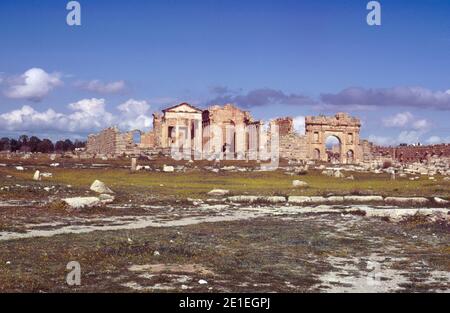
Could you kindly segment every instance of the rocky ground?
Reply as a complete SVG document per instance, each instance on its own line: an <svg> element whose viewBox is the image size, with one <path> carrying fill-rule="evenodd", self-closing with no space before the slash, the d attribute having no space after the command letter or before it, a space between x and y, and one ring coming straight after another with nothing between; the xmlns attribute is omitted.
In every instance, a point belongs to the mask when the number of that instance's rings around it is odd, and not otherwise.
<svg viewBox="0 0 450 313"><path fill-rule="evenodd" d="M388 173L370 174L341 170L345 177L330 176L320 173L331 169L311 170L307 173L286 169L268 173L222 169L217 172L188 170L174 173L130 172L126 168L55 166L47 164L8 164L0 168L0 291L61 292L97 291L130 292L428 292L450 292L450 219L448 202L449 188L444 176L437 176L431 181L428 176L412 181L407 177L393 181ZM66 282L67 264L72 261L80 262L81 270L81 286L68 286ZM66 198L98 198L88 205L77 207ZM35 177L36 170L53 175ZM107 184L90 186L96 178ZM403 202L391 198L410 199Z"/></svg>
<svg viewBox="0 0 450 313"><path fill-rule="evenodd" d="M392 207L346 206L317 206L313 207L273 206L208 205L193 207L166 207L140 206L131 214L104 214L101 210L84 215L69 215L52 218L38 214L27 223L19 223L7 231L0 232L0 290L5 292L20 291L44 292L55 291L87 291L162 292L166 291L267 292L391 292L421 291L450 292L449 226L447 209L409 210ZM71 261L80 262L82 272L82 284L78 288L66 285L66 264ZM3 207L12 211L33 210L27 205L19 208L14 204L2 203ZM127 207L109 205L103 209L119 212Z"/></svg>

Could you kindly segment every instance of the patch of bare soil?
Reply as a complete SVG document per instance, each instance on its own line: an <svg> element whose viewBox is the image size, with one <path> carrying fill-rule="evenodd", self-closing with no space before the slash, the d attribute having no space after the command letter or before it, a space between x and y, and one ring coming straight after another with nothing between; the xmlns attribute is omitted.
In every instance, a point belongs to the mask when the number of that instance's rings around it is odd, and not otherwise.
<svg viewBox="0 0 450 313"><path fill-rule="evenodd" d="M0 291L63 292L93 291L132 292L384 292L409 292L413 291L450 292L449 229L437 223L420 224L391 222L365 216L349 214L338 214L329 211L300 213L288 208L278 214L267 214L257 217L235 220L199 220L195 223L170 224L165 227L153 226L138 228L121 228L83 233L62 233L47 237L38 237L6 240L0 241ZM77 287L69 287L64 280L67 274L66 266L69 261L79 261L82 273L82 285ZM233 209L229 208L215 213L218 217L226 217ZM104 221L105 225L119 222L115 221Z"/></svg>

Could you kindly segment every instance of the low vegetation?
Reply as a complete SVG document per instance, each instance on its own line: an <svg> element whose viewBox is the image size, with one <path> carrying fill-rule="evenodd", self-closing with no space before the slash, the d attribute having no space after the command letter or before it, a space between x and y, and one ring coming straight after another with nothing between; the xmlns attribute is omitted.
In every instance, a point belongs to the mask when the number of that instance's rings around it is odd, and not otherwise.
<svg viewBox="0 0 450 313"><path fill-rule="evenodd" d="M388 196L422 196L429 197L433 196L450 197L450 184L439 177L434 180L429 180L426 176L412 182L406 178L399 178L392 181L389 174L352 173L354 180L324 176L318 171L313 170L303 175L288 176L281 170L270 172L223 172L215 173L202 170L189 170L185 173L181 172L170 173L141 171L136 173L131 173L128 169L118 168L93 169L71 168L56 168L48 170L53 173L53 178L46 178L39 184L57 184L70 185L76 188L87 188L96 179L101 180L116 191L128 194L149 195L163 198L168 197L180 199L193 198L206 198L209 191L217 188L230 190L232 194L279 195L349 195L378 194ZM2 179L0 186L15 183L30 183L34 170L20 172L10 168L0 168L0 177L13 176L9 179ZM308 183L308 188L293 188L292 182L296 178Z"/></svg>

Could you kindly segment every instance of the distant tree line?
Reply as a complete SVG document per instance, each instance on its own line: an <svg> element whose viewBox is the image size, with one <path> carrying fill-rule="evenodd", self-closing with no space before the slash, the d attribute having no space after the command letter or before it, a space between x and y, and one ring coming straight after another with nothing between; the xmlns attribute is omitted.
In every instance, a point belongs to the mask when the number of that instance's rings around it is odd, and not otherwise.
<svg viewBox="0 0 450 313"><path fill-rule="evenodd" d="M43 153L62 152L66 152L73 151L77 148L84 148L86 144L84 141L76 140L73 142L69 139L57 141L58 142L54 143L49 139L41 139L35 136L28 137L27 135L22 135L17 139L4 137L0 139L0 151L21 152L33 152L31 153L39 152Z"/></svg>

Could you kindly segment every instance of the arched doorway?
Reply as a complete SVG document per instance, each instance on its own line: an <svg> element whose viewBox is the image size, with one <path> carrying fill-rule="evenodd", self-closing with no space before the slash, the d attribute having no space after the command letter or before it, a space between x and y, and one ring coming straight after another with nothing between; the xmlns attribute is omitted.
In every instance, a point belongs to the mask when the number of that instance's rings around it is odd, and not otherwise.
<svg viewBox="0 0 450 313"><path fill-rule="evenodd" d="M345 163L350 164L354 163L354 151L350 149L350 150L347 151L347 162Z"/></svg>
<svg viewBox="0 0 450 313"><path fill-rule="evenodd" d="M141 131L137 130L134 130L130 133L132 133L132 139L134 144L140 144L141 142L141 135L142 137Z"/></svg>
<svg viewBox="0 0 450 313"><path fill-rule="evenodd" d="M360 146L360 131L361 123L359 119L342 112L336 114L333 116L326 116L322 115L318 116L309 116L305 117L305 130L306 142L308 146L308 153L307 158L314 159L315 157L315 149L320 149L320 157L322 161L327 161L329 156L331 160L342 162L347 162L347 150L353 150L353 163L357 162L361 160L363 155ZM326 150L326 140L331 136L339 140L339 148L336 140L334 143L334 149L330 147ZM324 152L328 149L328 153Z"/></svg>
<svg viewBox="0 0 450 313"><path fill-rule="evenodd" d="M316 148L315 150L314 148L313 155L313 159L316 160L320 160L321 156L320 154L320 150Z"/></svg>
<svg viewBox="0 0 450 313"><path fill-rule="evenodd" d="M331 135L326 138L325 145L325 149L327 156L327 161L330 163L334 163L334 164L343 162L342 161L342 147L340 138L334 135Z"/></svg>

